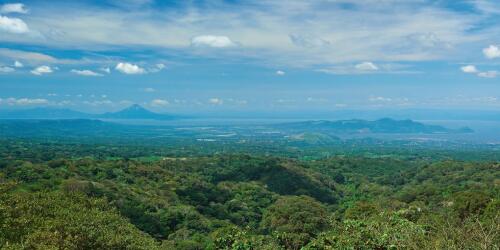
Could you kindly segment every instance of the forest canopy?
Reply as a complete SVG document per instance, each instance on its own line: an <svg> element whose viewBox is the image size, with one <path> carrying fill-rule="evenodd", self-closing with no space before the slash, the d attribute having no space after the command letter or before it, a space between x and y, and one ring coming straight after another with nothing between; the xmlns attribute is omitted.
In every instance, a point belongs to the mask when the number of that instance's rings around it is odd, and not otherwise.
<svg viewBox="0 0 500 250"><path fill-rule="evenodd" d="M499 247L500 203L499 196L500 164L495 161L461 161L452 159L444 160L415 156L405 157L334 156L310 160L268 155L254 156L238 153L230 153L200 156L179 155L160 158L143 156L134 158L119 157L93 146L31 142L30 148L20 141L13 141L1 145L0 176L1 185L0 214L0 248L5 249L495 249ZM116 149L125 152L136 149L124 146ZM46 158L56 154L57 158Z"/></svg>

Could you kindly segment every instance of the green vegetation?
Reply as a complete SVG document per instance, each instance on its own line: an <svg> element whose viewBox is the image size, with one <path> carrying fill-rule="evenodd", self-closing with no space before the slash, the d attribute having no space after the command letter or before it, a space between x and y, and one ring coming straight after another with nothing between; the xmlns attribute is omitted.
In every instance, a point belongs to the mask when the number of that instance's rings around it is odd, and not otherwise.
<svg viewBox="0 0 500 250"><path fill-rule="evenodd" d="M127 144L79 144L61 141L43 142L9 139L0 145L0 249L500 249L500 163L495 160L460 160L463 156L440 158L408 153L382 155L381 153L322 157L294 157L292 151L282 148L287 156L262 151L251 155L243 154L237 151L213 154L203 153L204 147L187 147L180 151L168 148L144 147Z"/></svg>

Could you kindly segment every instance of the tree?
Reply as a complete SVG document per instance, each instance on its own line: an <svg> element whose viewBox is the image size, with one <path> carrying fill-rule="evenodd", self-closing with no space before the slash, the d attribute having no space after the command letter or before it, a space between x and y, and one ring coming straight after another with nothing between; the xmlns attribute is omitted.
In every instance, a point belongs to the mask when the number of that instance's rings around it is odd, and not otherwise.
<svg viewBox="0 0 500 250"><path fill-rule="evenodd" d="M327 211L323 205L312 198L307 196L284 196L280 198L271 206L267 210L264 214L261 226L267 231L273 233L279 238L280 242L288 248L297 249L302 245L307 243L311 238L327 228L328 224Z"/></svg>
<svg viewBox="0 0 500 250"><path fill-rule="evenodd" d="M107 201L100 199L93 199L80 194L65 194L61 192L38 192L34 193L4 193L0 195L0 248L5 249L155 249L159 247L151 237L140 231L117 213L115 209L108 206Z"/></svg>

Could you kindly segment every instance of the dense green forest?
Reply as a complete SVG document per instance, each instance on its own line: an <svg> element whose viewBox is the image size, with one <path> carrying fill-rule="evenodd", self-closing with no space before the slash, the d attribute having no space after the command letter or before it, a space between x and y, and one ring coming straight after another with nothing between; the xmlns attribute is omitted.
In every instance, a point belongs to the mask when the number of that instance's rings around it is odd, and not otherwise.
<svg viewBox="0 0 500 250"><path fill-rule="evenodd" d="M155 148L68 143L40 142L10 139L2 141L0 148L0 249L500 249L500 163L495 160L456 160L464 157L449 153L447 157L432 157L411 153L360 155L332 155L325 157L291 157L266 153L249 155L237 151L211 154L201 153L204 149L195 147L179 151L162 151Z"/></svg>

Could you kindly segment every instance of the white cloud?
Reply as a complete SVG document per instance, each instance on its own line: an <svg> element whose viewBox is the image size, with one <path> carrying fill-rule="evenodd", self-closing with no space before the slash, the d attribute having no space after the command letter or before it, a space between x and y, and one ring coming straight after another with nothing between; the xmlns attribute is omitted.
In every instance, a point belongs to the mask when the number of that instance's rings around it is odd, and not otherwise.
<svg viewBox="0 0 500 250"><path fill-rule="evenodd" d="M380 96L371 96L369 99L370 102L392 102L393 100L394 99Z"/></svg>
<svg viewBox="0 0 500 250"><path fill-rule="evenodd" d="M4 66L0 66L0 73L10 73L15 71L15 69L10 67Z"/></svg>
<svg viewBox="0 0 500 250"><path fill-rule="evenodd" d="M99 70L108 74L112 73L111 72L111 69L109 67L106 67L102 68Z"/></svg>
<svg viewBox="0 0 500 250"><path fill-rule="evenodd" d="M26 9L24 4L20 3L8 3L10 4L5 4L0 7L0 13L8 14L9 13L17 13L24 14L28 13L28 10Z"/></svg>
<svg viewBox="0 0 500 250"><path fill-rule="evenodd" d="M225 36L204 35L200 36L197 36L193 38L192 37L191 44L194 46L205 46L217 48L231 47L236 45L229 37Z"/></svg>
<svg viewBox="0 0 500 250"><path fill-rule="evenodd" d="M14 67L19 68L21 68L25 66L20 62L16 60L14 63Z"/></svg>
<svg viewBox="0 0 500 250"><path fill-rule="evenodd" d="M151 101L151 106L156 107L161 107L169 105L169 102L167 100L161 99L155 99Z"/></svg>
<svg viewBox="0 0 500 250"><path fill-rule="evenodd" d="M126 74L143 74L147 72L142 68L137 65L128 63L121 62L116 65L115 69L120 72Z"/></svg>
<svg viewBox="0 0 500 250"><path fill-rule="evenodd" d="M53 103L58 106L67 106L74 105L76 104L69 100L64 100L62 101Z"/></svg>
<svg viewBox="0 0 500 250"><path fill-rule="evenodd" d="M497 71L487 71L485 72L481 72L477 75L480 77L487 78L494 78L498 76L499 72Z"/></svg>
<svg viewBox="0 0 500 250"><path fill-rule="evenodd" d="M329 102L328 99L323 98L319 98L309 97L305 100L308 102L313 103L324 103Z"/></svg>
<svg viewBox="0 0 500 250"><path fill-rule="evenodd" d="M63 61L61 61L51 56L45 54L34 52L29 52L25 51L0 48L0 56L15 60L19 60L26 61L33 63L63 63Z"/></svg>
<svg viewBox="0 0 500 250"><path fill-rule="evenodd" d="M148 70L151 73L155 73L159 72L165 68L166 67L165 64L161 63L157 64L156 63L155 67Z"/></svg>
<svg viewBox="0 0 500 250"><path fill-rule="evenodd" d="M209 104L216 105L222 105L224 103L223 99L217 98L211 98L208 100Z"/></svg>
<svg viewBox="0 0 500 250"><path fill-rule="evenodd" d="M1 102L0 103L4 103L10 106L18 106L37 105L42 105L49 104L49 102L47 99L43 99L37 98L38 99L22 98L18 98L20 99L14 98L8 98L6 99L0 99Z"/></svg>
<svg viewBox="0 0 500 250"><path fill-rule="evenodd" d="M82 103L86 105L95 106L112 106L116 104L112 101L108 100L97 100L95 101L83 101Z"/></svg>
<svg viewBox="0 0 500 250"><path fill-rule="evenodd" d="M379 69L378 66L371 62L362 62L362 63L355 65L355 69L363 71L375 71Z"/></svg>
<svg viewBox="0 0 500 250"><path fill-rule="evenodd" d="M461 67L461 70L465 73L478 73L478 72L477 68L473 65L468 65Z"/></svg>
<svg viewBox="0 0 500 250"><path fill-rule="evenodd" d="M330 45L331 43L328 41L321 38L308 35L291 34L289 37L292 43L297 46L307 48L316 48Z"/></svg>
<svg viewBox="0 0 500 250"><path fill-rule="evenodd" d="M279 99L275 101L275 103L282 104L291 104L296 102L295 100L287 99Z"/></svg>
<svg viewBox="0 0 500 250"><path fill-rule="evenodd" d="M157 91L153 88L149 87L148 88L144 88L143 91L146 92L151 93Z"/></svg>
<svg viewBox="0 0 500 250"><path fill-rule="evenodd" d="M166 66L162 63L158 63L160 64L156 64L157 69L161 70L165 68Z"/></svg>
<svg viewBox="0 0 500 250"><path fill-rule="evenodd" d="M277 75L282 76L286 74L284 71L279 70L275 72L276 74Z"/></svg>
<svg viewBox="0 0 500 250"><path fill-rule="evenodd" d="M87 76L102 76L102 74L94 72L95 71L87 70L80 70L72 69L71 72L78 75Z"/></svg>
<svg viewBox="0 0 500 250"><path fill-rule="evenodd" d="M412 70L412 66L407 64L389 63L382 64L376 65L370 62L364 62L353 66L352 64L342 64L333 66L326 68L316 70L316 71L325 73L329 74L346 75L377 73L378 74L417 74L423 72Z"/></svg>
<svg viewBox="0 0 500 250"><path fill-rule="evenodd" d="M6 32L20 34L29 32L29 29L26 23L22 20L18 18L12 18L0 15L0 31L2 31L2 30Z"/></svg>
<svg viewBox="0 0 500 250"><path fill-rule="evenodd" d="M32 74L37 75L48 74L53 72L52 68L49 66L47 66L43 65L45 66L40 66L36 68L31 71Z"/></svg>
<svg viewBox="0 0 500 250"><path fill-rule="evenodd" d="M492 59L500 57L500 49L499 47L494 45L490 45L489 47L483 49L483 53L487 58Z"/></svg>

